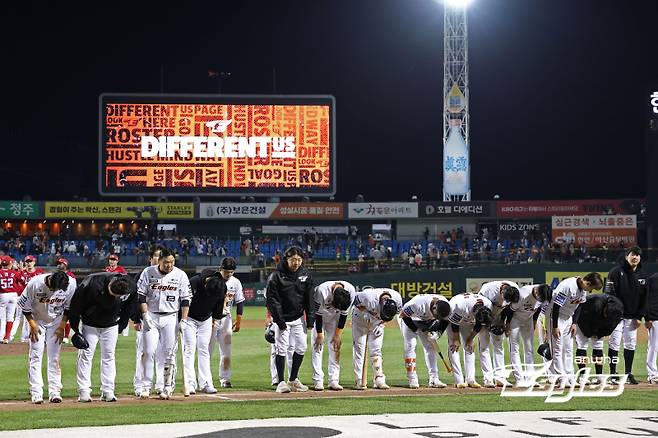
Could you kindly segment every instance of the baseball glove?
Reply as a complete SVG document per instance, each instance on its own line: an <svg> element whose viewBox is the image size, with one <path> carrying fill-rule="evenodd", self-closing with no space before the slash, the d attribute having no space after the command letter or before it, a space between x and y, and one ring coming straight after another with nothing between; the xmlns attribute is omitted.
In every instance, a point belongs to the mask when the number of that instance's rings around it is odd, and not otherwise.
<svg viewBox="0 0 658 438"><path fill-rule="evenodd" d="M74 347L78 349L82 349L85 350L89 348L89 345L87 341L84 337L84 336L79 333L75 332L71 338L71 342Z"/></svg>

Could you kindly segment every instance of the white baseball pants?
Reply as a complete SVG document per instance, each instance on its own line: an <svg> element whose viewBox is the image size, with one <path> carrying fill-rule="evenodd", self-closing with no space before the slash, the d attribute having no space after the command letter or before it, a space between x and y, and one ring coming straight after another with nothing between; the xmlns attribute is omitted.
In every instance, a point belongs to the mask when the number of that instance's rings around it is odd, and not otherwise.
<svg viewBox="0 0 658 438"><path fill-rule="evenodd" d="M177 314L160 315L155 313L149 312L153 322L153 326L148 330L142 330L143 353L142 357L143 371L143 379L142 384L143 388L151 388L153 380L153 370L158 343L162 343L162 347L164 354L164 366L162 371L164 375L164 368L168 366L172 368L172 377L173 375L173 365L176 359L176 352L177 338L176 334ZM166 387L167 382L163 379L164 389L171 390L171 387Z"/></svg>
<svg viewBox="0 0 658 438"><path fill-rule="evenodd" d="M400 327L403 339L404 357L404 361L407 373L407 378L418 380L416 365L416 353L417 339L420 339L424 353L425 362L428 369L429 382L439 380L439 373L437 359L437 355L433 342L429 337L429 333L418 329L415 333L407 326L401 318L398 318L398 323Z"/></svg>
<svg viewBox="0 0 658 438"><path fill-rule="evenodd" d="M464 365L465 377L462 371L459 355L459 351L453 352L449 351L450 362L453 369L453 375L455 384L464 383L475 383L475 349L471 352L466 351L466 340L473 331L474 324L470 323L461 323L459 333L454 333L451 327L447 328L448 338L448 346L450 346L453 340L459 336L461 340L461 344L460 348L464 353ZM484 362L483 369L487 368L489 375L493 375L491 360L490 356L483 351L483 345L488 345L489 338L489 334L487 330L483 329L477 334L478 340L478 346L481 362Z"/></svg>
<svg viewBox="0 0 658 438"><path fill-rule="evenodd" d="M506 379L505 370L504 349L503 344L505 335L495 335L487 331L489 335L485 337L478 336L480 349L480 358L484 381L494 382L494 377L498 379ZM489 349L490 344L493 345L493 367L492 367Z"/></svg>
<svg viewBox="0 0 658 438"><path fill-rule="evenodd" d="M15 318L17 304L18 298L18 294L14 292L5 292L0 294L0 339L4 339L6 332L6 322L13 322Z"/></svg>
<svg viewBox="0 0 658 438"><path fill-rule="evenodd" d="M552 358L551 364L549 369L550 373L556 376L562 376L572 379L574 374L573 353L573 339L570 333L570 329L572 324L572 317L564 318L561 316L558 317L558 329L561 337L557 337L553 336L551 311L549 311L546 317L548 325L550 327L550 342Z"/></svg>
<svg viewBox="0 0 658 438"><path fill-rule="evenodd" d="M210 388L214 388L210 364L210 356L209 351L212 328L212 316L203 321L199 321L192 318L188 318L186 323L181 322L182 336L182 351L185 380L185 384L188 390L196 390L198 381L198 388L202 389L206 387ZM195 371L194 365L195 359L195 353L198 353L198 377Z"/></svg>
<svg viewBox="0 0 658 438"><path fill-rule="evenodd" d="M353 369L356 381L365 386L366 382L361 382L362 374L364 364L366 337L368 346L370 361L373 368L373 379L380 377L384 377L381 350L383 342L384 332L384 325L382 321L371 317L369 313L354 308L352 318L353 356Z"/></svg>
<svg viewBox="0 0 658 438"><path fill-rule="evenodd" d="M312 378L315 383L324 381L324 373L322 368L324 344L326 343L328 347L328 380L330 384L332 382L339 383L340 367L339 359L340 357L340 352L336 352L331 345L331 341L334 337L339 317L339 313L334 317L323 316L323 323L324 341L317 352L313 346L317 337L317 332L314 326L312 330L312 348L311 361L313 373Z"/></svg>
<svg viewBox="0 0 658 438"><path fill-rule="evenodd" d="M14 323L11 330L10 339L14 339L17 332L22 321L22 334L21 341L27 340L29 332L27 329L27 322L22 312L22 309L17 305L15 310Z"/></svg>
<svg viewBox="0 0 658 438"><path fill-rule="evenodd" d="M294 346L293 351L301 356L305 354L307 347L307 343L306 324L303 318L298 319L290 322L286 322L287 329L283 331L280 330L278 326L274 323L275 333L275 344L276 354L280 356L287 356L290 344Z"/></svg>
<svg viewBox="0 0 658 438"><path fill-rule="evenodd" d="M105 392L108 391L114 392L116 372L115 356L115 352L118 335L118 325L106 328L98 328L86 325L82 323L81 333L85 338L89 344L89 348L85 350L78 350L77 369L77 382L79 391L85 391L91 393L92 389L91 379L92 365L94 354L98 343L100 342L101 356L100 370L101 374L101 391Z"/></svg>
<svg viewBox="0 0 658 438"><path fill-rule="evenodd" d="M648 332L647 366L648 378L653 379L658 378L658 369L657 365L658 353L658 321L652 321L651 329Z"/></svg>
<svg viewBox="0 0 658 438"><path fill-rule="evenodd" d="M47 327L45 327L39 323L40 333L36 342L29 341L29 361L28 376L31 394L43 395L42 359L45 348L47 356L47 367L48 391L49 395L60 394L62 387L60 361L60 353L61 347L55 335L55 331L60 324L61 318L58 318Z"/></svg>
<svg viewBox="0 0 658 438"><path fill-rule="evenodd" d="M598 349L602 350L604 343L603 338L599 338L593 337L589 338L585 336L578 326L576 332L576 343L577 349L587 350L591 342L593 349Z"/></svg>
<svg viewBox="0 0 658 438"><path fill-rule="evenodd" d="M271 344L270 366L271 378L273 384L278 383L278 375L276 367L276 348L274 344ZM291 343L288 348L288 352L286 358L288 378L290 374L290 370L292 366L292 357L294 353L294 344Z"/></svg>
<svg viewBox="0 0 658 438"><path fill-rule="evenodd" d="M622 339L623 338L624 349L631 350L635 350L637 341L637 326L633 327L634 319L623 319L614 330L609 337L609 348L616 351L620 350Z"/></svg>
<svg viewBox="0 0 658 438"><path fill-rule="evenodd" d="M232 319L230 315L226 315L218 322L216 328L212 328L211 336L209 340L210 352L209 360L211 362L215 344L217 344L219 348L219 353L220 357L219 362L219 372L220 380L225 381L230 381L231 377L232 337Z"/></svg>
<svg viewBox="0 0 658 438"><path fill-rule="evenodd" d="M518 317L515 313L510 322L510 335L509 339L510 347L510 359L514 377L517 383L523 382L527 381L534 372L532 366L534 362L533 340L534 336L534 322L531 314ZM520 348L523 344L524 362L521 363Z"/></svg>

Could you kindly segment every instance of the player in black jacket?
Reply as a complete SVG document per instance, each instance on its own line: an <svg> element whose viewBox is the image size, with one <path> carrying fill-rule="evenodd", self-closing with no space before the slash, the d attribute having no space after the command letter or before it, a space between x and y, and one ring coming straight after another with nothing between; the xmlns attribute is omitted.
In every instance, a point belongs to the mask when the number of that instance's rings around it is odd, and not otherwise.
<svg viewBox="0 0 658 438"><path fill-rule="evenodd" d="M645 310L645 324L649 334L646 366L647 364L648 382L651 384L658 384L658 369L657 365L658 351L658 273L651 275L648 281L647 296L647 302Z"/></svg>
<svg viewBox="0 0 658 438"><path fill-rule="evenodd" d="M279 381L276 391L280 393L286 393L291 391L304 392L309 389L299 381L298 374L307 346L307 329L311 329L313 325L313 283L310 273L302 266L303 260L303 251L297 247L290 247L285 251L283 260L269 277L266 292L266 300L267 308L271 314L275 329L276 367ZM289 382L284 380L284 371L288 346L292 343L295 349L293 354Z"/></svg>
<svg viewBox="0 0 658 438"><path fill-rule="evenodd" d="M643 316L646 302L646 289L647 275L642 271L641 260L642 250L636 246L626 249L624 260L609 272L604 289L605 293L615 296L620 299L624 306L623 319L610 336L608 354L614 362L613 358L618 356L623 336L625 372L628 376L627 382L631 384L638 384L632 373L632 368L637 338L637 329ZM610 362L610 374L616 374L616 364Z"/></svg>
<svg viewBox="0 0 658 438"><path fill-rule="evenodd" d="M585 303L580 304L574 313L573 322L577 327L576 332L576 363L579 369L584 368L588 365L587 349L591 340L593 350L592 356L597 376L603 373L603 338L610 335L621 321L624 307L621 301L612 295L604 294L594 294L588 296Z"/></svg>
<svg viewBox="0 0 658 438"><path fill-rule="evenodd" d="M101 401L112 402L117 400L114 392L116 371L115 360L115 351L118 333L126 327L132 309L136 300L136 284L130 276L111 272L102 272L89 275L77 288L73 296L68 314L72 329L83 336L89 344L89 348L79 350L77 365L77 378L80 402L91 402L91 371L93 358L97 344L101 343Z"/></svg>

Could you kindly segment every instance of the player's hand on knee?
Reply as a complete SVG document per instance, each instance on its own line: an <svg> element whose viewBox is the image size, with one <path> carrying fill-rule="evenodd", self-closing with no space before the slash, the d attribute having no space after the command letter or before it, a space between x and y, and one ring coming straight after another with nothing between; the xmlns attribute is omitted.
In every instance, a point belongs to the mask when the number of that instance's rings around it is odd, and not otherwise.
<svg viewBox="0 0 658 438"><path fill-rule="evenodd" d="M374 327L373 331L372 332L373 336L378 337L383 335L384 331L384 327L383 323L381 323Z"/></svg>
<svg viewBox="0 0 658 438"><path fill-rule="evenodd" d="M331 341L331 345L334 351L339 351L341 348L342 344L342 340L341 336L335 334Z"/></svg>
<svg viewBox="0 0 658 438"><path fill-rule="evenodd" d="M467 342L465 346L465 351L469 353L473 353L474 349L474 342L472 341L468 342Z"/></svg>
<svg viewBox="0 0 658 438"><path fill-rule="evenodd" d="M322 348L324 341L324 332L319 332L321 333L317 333L314 342L314 346L313 344L314 351L319 352Z"/></svg>
<svg viewBox="0 0 658 438"><path fill-rule="evenodd" d="M459 340L453 340L453 342L451 343L449 348L450 352L456 352L459 350L460 344Z"/></svg>
<svg viewBox="0 0 658 438"><path fill-rule="evenodd" d="M576 324L572 324L569 330L571 337L575 337L577 329L577 325Z"/></svg>
<svg viewBox="0 0 658 438"><path fill-rule="evenodd" d="M148 312L143 315L142 320L142 327L144 331L148 331L153 327L154 323L154 322L152 318Z"/></svg>
<svg viewBox="0 0 658 438"><path fill-rule="evenodd" d="M559 328L553 328L552 331L553 336L556 338L560 338L561 336L561 334Z"/></svg>
<svg viewBox="0 0 658 438"><path fill-rule="evenodd" d="M30 340L33 342L37 342L38 340L38 338L41 333L41 331L39 327L34 328L30 327L29 336Z"/></svg>
<svg viewBox="0 0 658 438"><path fill-rule="evenodd" d="M56 340L60 345L63 341L65 331L64 328L60 327L58 327L55 331L55 336Z"/></svg>
<svg viewBox="0 0 658 438"><path fill-rule="evenodd" d="M652 321L647 321L649 320L645 321L645 326L647 330L651 330L652 328Z"/></svg>
<svg viewBox="0 0 658 438"><path fill-rule="evenodd" d="M638 328L640 324L640 321L636 319L632 319L634 320L631 320L631 329L633 329L633 330Z"/></svg>

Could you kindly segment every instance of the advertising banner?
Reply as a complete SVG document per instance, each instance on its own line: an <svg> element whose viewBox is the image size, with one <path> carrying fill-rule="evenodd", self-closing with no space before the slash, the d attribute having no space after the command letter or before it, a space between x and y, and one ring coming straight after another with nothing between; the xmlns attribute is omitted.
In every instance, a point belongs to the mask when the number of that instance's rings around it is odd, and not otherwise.
<svg viewBox="0 0 658 438"><path fill-rule="evenodd" d="M453 294L453 281L447 281L443 282L437 281L400 281L398 282L390 283L390 288L399 292L405 302L408 300L419 294L439 294L444 296L448 299L452 298Z"/></svg>
<svg viewBox="0 0 658 438"><path fill-rule="evenodd" d="M238 219L268 219L279 204L277 203L200 203L199 214L199 219L223 219L227 220Z"/></svg>
<svg viewBox="0 0 658 438"><path fill-rule="evenodd" d="M70 219L180 219L194 219L194 203L167 203L155 202L151 203L113 202L47 202L45 204L45 218Z"/></svg>
<svg viewBox="0 0 658 438"><path fill-rule="evenodd" d="M344 219L345 213L344 203L288 203L282 202L275 208L270 217L272 219L333 219L340 220Z"/></svg>
<svg viewBox="0 0 658 438"><path fill-rule="evenodd" d="M532 201L496 201L497 216L503 218L532 218L548 217L559 215L601 215L628 214L643 215L645 209L644 200L634 199L599 199L597 200L579 200L545 201L540 200Z"/></svg>
<svg viewBox="0 0 658 438"><path fill-rule="evenodd" d="M487 217L492 216L494 210L492 207L492 202L484 201L475 201L471 202L454 203L434 202L423 202L419 203L419 217Z"/></svg>
<svg viewBox="0 0 658 438"><path fill-rule="evenodd" d="M637 221L635 215L611 215L609 216L554 216L552 219L552 240L558 242L572 242L577 245L584 244L590 247L600 246L604 244L608 246L616 246L623 242L625 246L636 244L637 236Z"/></svg>
<svg viewBox="0 0 658 438"><path fill-rule="evenodd" d="M0 218L5 219L33 219L41 217L41 202L21 201L0 201Z"/></svg>
<svg viewBox="0 0 658 438"><path fill-rule="evenodd" d="M104 195L229 196L249 195L256 196L276 195L281 196L329 196L335 194L334 100L333 96L133 95L102 94L100 98L99 166L99 192Z"/></svg>
<svg viewBox="0 0 658 438"><path fill-rule="evenodd" d="M376 203L378 202L366 203L348 203L348 219L383 219L406 218L418 218L418 203L414 202L406 202Z"/></svg>

